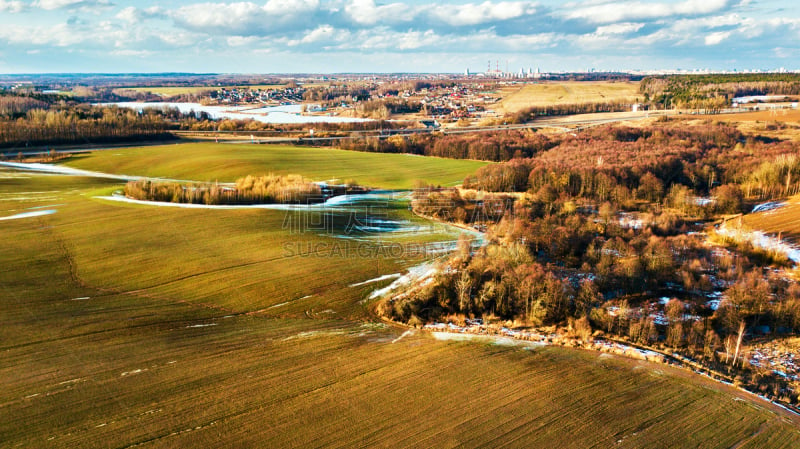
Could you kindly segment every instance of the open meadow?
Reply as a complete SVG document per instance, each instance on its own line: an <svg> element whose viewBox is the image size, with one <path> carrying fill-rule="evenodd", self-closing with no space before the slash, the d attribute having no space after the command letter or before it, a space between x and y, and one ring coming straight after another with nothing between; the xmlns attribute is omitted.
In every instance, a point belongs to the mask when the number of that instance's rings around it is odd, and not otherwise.
<svg viewBox="0 0 800 449"><path fill-rule="evenodd" d="M462 446L523 447L799 447L798 423L765 403L708 379L666 366L599 353L554 347L521 347L435 340L430 334L383 323L371 312L370 292L391 283L385 278L437 256L410 251L388 252L382 250L455 239L453 231L411 216L406 207L387 207L380 219L408 224L419 230L394 236L349 232L352 216L335 216L326 230L315 227L326 218L302 211L189 209L120 203L99 198L122 188L118 181L0 171L0 218L23 217L1 220L0 278L0 447L51 447L453 447ZM470 167L447 160L286 147L199 144L103 151L69 164L90 170L196 179L232 180L249 172L298 172L316 179L349 178L386 187L405 187L428 170L442 183L454 181Z"/></svg>
<svg viewBox="0 0 800 449"><path fill-rule="evenodd" d="M488 163L479 161L431 158L402 154L365 153L325 148L281 145L226 144L218 143L182 143L170 145L129 148L94 152L87 156L81 156L65 162L71 167L108 173L205 181L231 182L246 175L283 174L300 174L315 181L337 180L342 182L353 179L362 185L390 189L411 189L417 180L436 185L458 185L464 178Z"/></svg>
<svg viewBox="0 0 800 449"><path fill-rule="evenodd" d="M565 104L601 103L606 102L633 101L640 96L638 82L549 82L545 81L537 84L526 84L521 87L509 87L502 90L503 99L497 109L503 113L514 113L529 107L538 106L548 106Z"/></svg>

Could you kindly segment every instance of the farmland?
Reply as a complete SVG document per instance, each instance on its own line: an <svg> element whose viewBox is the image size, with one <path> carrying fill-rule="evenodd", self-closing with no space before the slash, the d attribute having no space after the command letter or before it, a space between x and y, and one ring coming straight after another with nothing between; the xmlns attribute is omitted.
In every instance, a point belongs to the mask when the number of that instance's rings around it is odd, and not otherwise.
<svg viewBox="0 0 800 449"><path fill-rule="evenodd" d="M757 230L769 234L777 235L780 234L782 238L793 244L797 244L800 237L800 198L793 197L783 203L774 202L775 205L784 204L782 207L778 207L774 209L747 215L742 218L742 225L747 229Z"/></svg>
<svg viewBox="0 0 800 449"><path fill-rule="evenodd" d="M500 104L500 109L505 113L513 113L532 106L547 106L565 104L575 104L626 101L634 101L639 95L638 91L639 83L635 82L543 82L536 84L527 84L520 88L504 89L504 98Z"/></svg>
<svg viewBox="0 0 800 449"><path fill-rule="evenodd" d="M418 179L431 184L451 185L458 183L487 162L428 158L397 154L364 153L331 149L280 145L219 144L211 143L189 143L175 145L146 147L94 152L89 156L77 158L66 163L71 167L108 173L222 182L231 181L246 175L279 174L299 174L316 181L336 179L342 181L353 179L363 185L394 189L410 189Z"/></svg>
<svg viewBox="0 0 800 449"><path fill-rule="evenodd" d="M143 445L147 447L447 446L469 445L557 447L664 447L683 445L706 447L795 447L800 441L796 427L765 405L714 382L669 367L583 351L546 347L524 350L496 345L437 341L423 333L380 323L362 300L387 281L351 286L419 263L420 257L386 257L327 250L352 240L317 232L296 233L284 225L295 216L272 210L193 210L122 204L97 198L120 188L119 184L91 179L2 172L0 179L0 216L54 210L53 214L0 222L3 231L0 316L0 411L0 440L9 445L79 447ZM82 168L191 178L234 177L263 166L265 146L163 146L161 160L153 148L102 152L71 163ZM452 239L453 234L436 228L431 232L391 239L402 244ZM343 175L320 162L302 174L324 178ZM452 161L401 157L421 170ZM387 210L388 218L422 223L403 208ZM389 175L374 174L375 184L403 186ZM274 149L283 156L333 150ZM288 172L304 166L269 154ZM224 151L240 152L234 165L224 166ZM192 147L202 156L196 162L184 157ZM372 249L388 241L358 240ZM373 155L349 152L353 160Z"/></svg>

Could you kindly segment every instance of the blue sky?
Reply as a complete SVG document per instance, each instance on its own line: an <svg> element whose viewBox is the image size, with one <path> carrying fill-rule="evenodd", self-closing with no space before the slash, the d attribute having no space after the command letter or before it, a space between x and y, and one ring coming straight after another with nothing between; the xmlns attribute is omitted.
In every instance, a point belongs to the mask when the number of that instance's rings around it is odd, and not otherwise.
<svg viewBox="0 0 800 449"><path fill-rule="evenodd" d="M284 0L217 2L182 0L169 2L110 0L0 0L0 73L41 72L146 72L165 71L261 73L311 72L417 72L485 70L488 60L500 60L502 68L540 67L542 71L638 69L800 69L800 7L791 0L621 0L536 1L492 0L436 2L413 0Z"/></svg>

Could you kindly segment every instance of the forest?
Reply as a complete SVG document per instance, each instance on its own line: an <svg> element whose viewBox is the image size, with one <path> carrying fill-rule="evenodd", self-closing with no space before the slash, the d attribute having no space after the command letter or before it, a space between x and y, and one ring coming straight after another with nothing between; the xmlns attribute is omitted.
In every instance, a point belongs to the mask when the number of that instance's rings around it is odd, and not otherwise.
<svg viewBox="0 0 800 449"><path fill-rule="evenodd" d="M644 96L646 102L654 105L659 108L700 109L717 110L730 104L730 100L736 97L756 95L800 95L800 76L796 74L771 74L696 75L648 77L643 79L640 85L640 91Z"/></svg>
<svg viewBox="0 0 800 449"><path fill-rule="evenodd" d="M564 137L530 155L483 167L465 181L461 189L430 188L416 191L412 205L417 214L486 229L490 243L473 254L466 244L445 263L434 281L387 300L380 306L382 314L413 325L435 322L462 322L470 318L581 330L586 339L594 333L672 352L730 375L787 403L797 403L798 395L771 371L744 363L741 342L764 334L787 335L800 332L800 288L780 270L794 266L784 253L764 249L705 230L709 223L744 212L758 202L778 199L800 193L800 165L795 144L746 135L727 125L709 122L698 126L686 126L685 122L662 120L648 127L607 126Z"/></svg>
<svg viewBox="0 0 800 449"><path fill-rule="evenodd" d="M128 109L80 104L56 95L28 94L26 95L0 95L0 147L20 149L31 146L42 145L72 144L174 139L173 135L168 132L171 125L161 112L151 111L140 114Z"/></svg>
<svg viewBox="0 0 800 449"><path fill-rule="evenodd" d="M509 123L525 123L533 121L538 117L545 117L564 116L580 114L619 112L625 112L630 111L632 106L630 102L595 102L593 103L557 104L545 106L538 106L530 107L509 115L506 118Z"/></svg>

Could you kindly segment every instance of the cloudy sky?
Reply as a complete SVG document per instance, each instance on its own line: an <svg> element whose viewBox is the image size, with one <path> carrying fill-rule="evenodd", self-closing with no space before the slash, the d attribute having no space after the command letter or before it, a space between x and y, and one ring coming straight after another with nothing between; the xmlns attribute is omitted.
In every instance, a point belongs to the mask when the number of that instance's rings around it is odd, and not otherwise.
<svg viewBox="0 0 800 449"><path fill-rule="evenodd" d="M800 68L800 9L795 0L600 0L554 1L485 0L433 2L429 0L280 0L231 2L123 0L0 0L0 73L41 72L149 72L160 71L284 73L289 72L416 72L486 70L487 60L500 60L501 68L540 67L542 71L686 68L745 69Z"/></svg>

